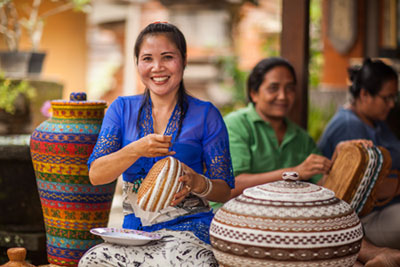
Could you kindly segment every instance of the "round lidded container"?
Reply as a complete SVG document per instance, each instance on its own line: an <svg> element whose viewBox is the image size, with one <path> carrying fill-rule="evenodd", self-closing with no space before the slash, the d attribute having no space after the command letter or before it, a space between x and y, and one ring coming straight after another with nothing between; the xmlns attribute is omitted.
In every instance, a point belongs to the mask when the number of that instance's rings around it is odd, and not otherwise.
<svg viewBox="0 0 400 267"><path fill-rule="evenodd" d="M211 224L210 231L210 237L214 254L220 265L226 266L353 266L360 250L363 233L361 222L349 204L335 197L334 192L320 186L306 182L298 181L298 173L283 173L284 180L265 184L246 189L241 195L227 202L217 212Z"/></svg>

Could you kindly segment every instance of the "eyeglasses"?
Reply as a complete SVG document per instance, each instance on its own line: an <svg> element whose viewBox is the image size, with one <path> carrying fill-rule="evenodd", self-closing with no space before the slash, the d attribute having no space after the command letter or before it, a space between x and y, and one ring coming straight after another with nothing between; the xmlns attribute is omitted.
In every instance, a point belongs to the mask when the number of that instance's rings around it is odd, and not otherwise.
<svg viewBox="0 0 400 267"><path fill-rule="evenodd" d="M383 96L378 94L377 96L381 98L386 104L390 104L388 103L393 102L395 104L399 103L398 102L398 95L393 95Z"/></svg>

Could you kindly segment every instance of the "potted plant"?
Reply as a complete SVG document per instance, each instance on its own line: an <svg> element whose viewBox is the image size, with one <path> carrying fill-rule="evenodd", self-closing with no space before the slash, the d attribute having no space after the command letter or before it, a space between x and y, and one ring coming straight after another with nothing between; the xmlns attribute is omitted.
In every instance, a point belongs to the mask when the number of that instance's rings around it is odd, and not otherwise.
<svg viewBox="0 0 400 267"><path fill-rule="evenodd" d="M90 4L90 0L53 0L59 4L53 9L41 13L39 10L43 0L31 0L30 5L26 7L26 13L21 15L13 0L4 0L0 2L0 32L7 45L8 51L0 52L0 66L7 75L24 76L27 74L39 74L41 71L42 63L46 53L38 51L46 18L53 15L72 9L78 11L85 11ZM26 29L32 47L30 51L19 51L19 45L22 29Z"/></svg>
<svg viewBox="0 0 400 267"><path fill-rule="evenodd" d="M0 135L9 134L22 134L32 132L29 128L31 120L30 113L29 101L33 99L36 95L36 91L27 81L15 79L5 78L3 74L0 74Z"/></svg>

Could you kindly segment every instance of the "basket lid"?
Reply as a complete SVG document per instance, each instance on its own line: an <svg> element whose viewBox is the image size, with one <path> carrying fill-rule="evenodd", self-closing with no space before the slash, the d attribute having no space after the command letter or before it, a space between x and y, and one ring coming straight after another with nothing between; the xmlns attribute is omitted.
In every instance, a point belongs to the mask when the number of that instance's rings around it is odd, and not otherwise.
<svg viewBox="0 0 400 267"><path fill-rule="evenodd" d="M95 101L87 101L87 96L85 92L72 92L70 95L70 100L52 100L51 103L53 105L90 105L88 106L97 105L104 106L106 105L106 101L101 100Z"/></svg>
<svg viewBox="0 0 400 267"><path fill-rule="evenodd" d="M330 199L335 197L335 193L332 191L323 187L307 182L299 181L299 175L295 172L284 172L282 175L283 180L265 184L245 189L242 196L260 200L264 200L286 202L298 202L321 201Z"/></svg>

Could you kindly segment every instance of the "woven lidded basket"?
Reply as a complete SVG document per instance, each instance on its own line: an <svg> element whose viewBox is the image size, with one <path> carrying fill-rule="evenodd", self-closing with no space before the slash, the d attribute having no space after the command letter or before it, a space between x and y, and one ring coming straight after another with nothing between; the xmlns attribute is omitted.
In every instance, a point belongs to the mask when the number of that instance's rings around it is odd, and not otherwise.
<svg viewBox="0 0 400 267"><path fill-rule="evenodd" d="M210 237L213 248L214 254L220 265L229 266L353 266L360 250L363 233L360 220L349 204L335 197L332 191L314 184L294 180L299 176L295 173L283 173L284 180L257 186L244 190L243 194L227 202L217 212L211 224L210 231Z"/></svg>

